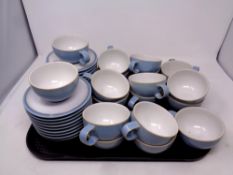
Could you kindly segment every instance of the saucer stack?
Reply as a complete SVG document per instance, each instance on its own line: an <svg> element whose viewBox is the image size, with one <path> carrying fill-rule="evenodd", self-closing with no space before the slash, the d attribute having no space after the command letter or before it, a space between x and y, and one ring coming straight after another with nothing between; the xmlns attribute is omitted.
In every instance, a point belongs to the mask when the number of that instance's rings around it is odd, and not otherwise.
<svg viewBox="0 0 233 175"><path fill-rule="evenodd" d="M82 76L85 72L93 74L97 69L97 58L96 54L93 49L88 49L89 58L90 58L89 62L84 65L82 65L78 63L72 63L78 68L79 72L79 75ZM66 61L64 60L59 57L53 52L51 52L48 56L46 60L46 62L51 62L62 61Z"/></svg>
<svg viewBox="0 0 233 175"><path fill-rule="evenodd" d="M24 105L25 109L28 114L33 125L36 130L42 137L53 140L60 141L69 140L78 136L79 132L83 128L82 112L86 107L92 103L91 94L91 90L90 86L86 80L79 78L79 82L72 96L66 100L59 102L53 103L55 102L49 102L43 99L34 92L32 88L28 88L24 96Z"/></svg>
<svg viewBox="0 0 233 175"><path fill-rule="evenodd" d="M82 112L86 107L92 103L91 92L91 88L88 82L82 78L79 77L78 69L73 65L69 63L63 62L54 62L45 64L39 67L32 72L29 78L30 83L31 87L28 88L24 95L24 107L29 116L32 123L37 132L43 137L51 140L58 141L62 141L71 139L78 136L79 132L83 126L82 116Z"/></svg>

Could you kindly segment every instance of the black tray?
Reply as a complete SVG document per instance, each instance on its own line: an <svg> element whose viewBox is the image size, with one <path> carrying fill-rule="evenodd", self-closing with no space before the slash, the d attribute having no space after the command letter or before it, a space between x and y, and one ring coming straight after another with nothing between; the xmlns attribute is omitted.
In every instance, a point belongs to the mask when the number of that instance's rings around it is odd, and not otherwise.
<svg viewBox="0 0 233 175"><path fill-rule="evenodd" d="M41 159L48 160L69 160L92 161L183 161L196 161L204 157L210 150L201 150L190 147L183 142L179 135L172 146L166 151L162 153L153 155L143 152L137 148L134 142L130 142L124 141L122 143L119 147L109 150L104 150L97 148L93 147L89 147L81 143L78 138L72 140L61 142L56 142L48 140L40 136L35 130L33 126L31 126L27 134L26 140L27 146L32 153L37 157Z"/></svg>

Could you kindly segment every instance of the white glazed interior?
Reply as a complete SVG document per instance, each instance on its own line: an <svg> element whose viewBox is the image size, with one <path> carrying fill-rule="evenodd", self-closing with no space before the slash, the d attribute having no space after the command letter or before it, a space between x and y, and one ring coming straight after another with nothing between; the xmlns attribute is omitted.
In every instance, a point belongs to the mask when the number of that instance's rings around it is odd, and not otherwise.
<svg viewBox="0 0 233 175"><path fill-rule="evenodd" d="M175 73L171 76L168 79L167 84L170 92L174 97L183 101L185 101L190 102L199 100L203 98L207 95L209 87L208 82L205 77L201 74L195 71L191 70L182 70Z"/></svg>
<svg viewBox="0 0 233 175"><path fill-rule="evenodd" d="M68 99L64 101L58 103L54 103L48 102L39 97L31 88L30 90L27 94L26 98L26 102L30 108L36 112L31 114L38 115L37 113L40 113L44 115L41 115L46 117L44 118L54 118L54 116L61 116L61 114L66 113L68 113L79 106L83 106L85 101L89 96L88 83L87 83L83 80L80 77L79 82L72 96Z"/></svg>
<svg viewBox="0 0 233 175"><path fill-rule="evenodd" d="M130 78L128 78L130 82L141 84L153 84L160 83L166 81L166 76L162 75L163 74L153 73L137 73L139 74L134 74L130 76L128 77Z"/></svg>
<svg viewBox="0 0 233 175"><path fill-rule="evenodd" d="M176 60L172 61L168 61L162 64L161 69L162 73L169 77L170 76L176 72L181 70L188 69L192 69L192 66L188 63L181 61Z"/></svg>
<svg viewBox="0 0 233 175"><path fill-rule="evenodd" d="M116 71L120 73L121 73L125 72L128 68L130 63L130 59L128 55L122 51L121 50L113 49L108 49L108 50L104 52L99 56L98 61L98 65L101 70L108 69Z"/></svg>
<svg viewBox="0 0 233 175"><path fill-rule="evenodd" d="M99 94L105 98L110 99L117 99L125 97L128 94L129 90L130 89L128 80L121 74L111 70L100 70L96 72L95 72L92 77L91 79L91 83L94 90Z"/></svg>
<svg viewBox="0 0 233 175"><path fill-rule="evenodd" d="M176 135L178 131L178 126L176 121L174 118L167 110L160 106L156 104L151 102L147 102L143 101L136 104L133 110L133 115L135 118L145 129L153 134L158 135L162 137L172 137Z"/></svg>
<svg viewBox="0 0 233 175"><path fill-rule="evenodd" d="M179 128L180 132L181 132L188 137L198 141L208 142L209 141L214 141L219 139L223 136L224 132L224 126L223 124L216 116L205 109L200 107L189 107L181 110L177 113L175 117L177 121Z"/></svg>
<svg viewBox="0 0 233 175"><path fill-rule="evenodd" d="M63 62L54 62L52 63L47 63L34 70L31 74L29 78L29 81L32 86L37 88L39 89L48 90L60 88L68 85L78 78L78 71L76 67L69 63Z"/></svg>
<svg viewBox="0 0 233 175"><path fill-rule="evenodd" d="M98 103L91 105L84 110L83 113L83 117L87 122L95 125L106 126L119 124L124 122L128 120L130 116L130 112L127 108L122 105L115 103L105 102L101 102L103 103Z"/></svg>
<svg viewBox="0 0 233 175"><path fill-rule="evenodd" d="M133 54L129 57L133 58L137 58L135 59L146 61L161 62L162 60L158 58L148 55L140 54Z"/></svg>
<svg viewBox="0 0 233 175"><path fill-rule="evenodd" d="M52 46L57 49L63 51L73 51L80 50L88 46L88 42L76 36L62 36L60 37L55 39L53 42Z"/></svg>

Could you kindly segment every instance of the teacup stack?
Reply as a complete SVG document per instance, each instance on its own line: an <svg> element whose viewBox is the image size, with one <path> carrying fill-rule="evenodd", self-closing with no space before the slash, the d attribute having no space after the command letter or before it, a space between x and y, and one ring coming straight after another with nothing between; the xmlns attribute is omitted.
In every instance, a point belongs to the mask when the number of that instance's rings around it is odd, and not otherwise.
<svg viewBox="0 0 233 175"><path fill-rule="evenodd" d="M165 75L157 73L139 73L131 75L128 78L130 85L132 97L129 101L128 104L128 105L131 109L138 101L146 101L155 102L155 100L159 100L165 98L169 93L166 83L167 79Z"/></svg>
<svg viewBox="0 0 233 175"><path fill-rule="evenodd" d="M24 98L24 105L25 109L29 116L32 123L38 134L47 139L58 141L63 141L72 139L78 136L79 132L83 127L82 112L86 107L92 103L91 94L91 88L88 82L79 76L77 68L73 65L69 63L63 62L54 62L52 63L48 63L39 67L32 72L29 79L31 85L25 93Z"/></svg>
<svg viewBox="0 0 233 175"><path fill-rule="evenodd" d="M62 36L60 37L55 39L52 45L53 50L47 57L47 58L46 62L50 62L63 61L68 62L73 64L77 67L79 71L79 75L81 76L86 72L90 73L94 73L97 69L97 58L96 54L93 50L89 48L88 43L88 42L76 36Z"/></svg>
<svg viewBox="0 0 233 175"><path fill-rule="evenodd" d="M122 134L121 133L121 129L125 123L129 120L130 116L130 112L127 108L122 105L116 103L106 102L101 102L103 103L98 103L91 105L84 110L83 113L84 128L81 131L79 137L81 142L86 145L91 146L95 146L99 148L106 149L111 149L117 147L123 140Z"/></svg>
<svg viewBox="0 0 233 175"><path fill-rule="evenodd" d="M207 79L200 73L194 70L188 69L184 70L181 70L174 73L168 78L167 84L169 91L168 101L171 106L175 109L177 110L181 109L185 107L194 106L200 106L207 94L209 89L209 85Z"/></svg>
<svg viewBox="0 0 233 175"><path fill-rule="evenodd" d="M93 100L97 102L112 102L122 104L126 104L128 97L129 93L129 89L130 89L128 80L121 74L115 71L109 70L110 69L107 69L103 70L99 70L97 71L93 74L84 74L84 77L89 80L93 90Z"/></svg>
<svg viewBox="0 0 233 175"><path fill-rule="evenodd" d="M154 103L150 102L144 102L140 102L135 105L132 112L131 121L125 124L122 129L122 133L126 140L130 141L135 139L135 144L143 151L148 153L155 154L160 153L166 150L172 145L175 140L176 136L178 132L178 126L176 121L172 115L168 111L162 107Z"/></svg>

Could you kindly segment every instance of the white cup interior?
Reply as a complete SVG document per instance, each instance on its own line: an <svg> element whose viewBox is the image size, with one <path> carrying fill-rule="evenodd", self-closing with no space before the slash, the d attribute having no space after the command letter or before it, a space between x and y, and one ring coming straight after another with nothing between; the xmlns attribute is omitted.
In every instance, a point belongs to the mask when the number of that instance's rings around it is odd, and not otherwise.
<svg viewBox="0 0 233 175"><path fill-rule="evenodd" d="M163 74L153 73L137 73L139 74L134 74L130 76L128 77L130 78L128 78L130 82L142 84L153 84L160 83L166 81L166 76L162 75Z"/></svg>
<svg viewBox="0 0 233 175"><path fill-rule="evenodd" d="M101 54L99 58L98 59L98 66L99 66L101 70L108 69L116 71L120 73L121 73L125 72L128 68L130 63L130 60L127 54L120 50L114 49L108 49L108 50Z"/></svg>
<svg viewBox="0 0 233 175"><path fill-rule="evenodd" d="M158 135L162 137L172 137L176 135L178 131L178 126L176 121L174 118L167 110L160 106L154 103L148 102L143 101L136 104L133 110L133 115L138 122L148 131L153 134Z"/></svg>
<svg viewBox="0 0 233 175"><path fill-rule="evenodd" d="M205 77L201 74L195 71L191 70L183 70L175 73L171 76L168 79L167 84L170 92L174 97L183 101L185 101L189 102L199 100L203 98L207 95L208 89L209 89L208 82Z"/></svg>
<svg viewBox="0 0 233 175"><path fill-rule="evenodd" d="M169 77L170 76L176 72L181 70L188 69L192 69L192 66L188 63L181 61L176 60L172 61L168 61L162 64L161 69L162 73Z"/></svg>
<svg viewBox="0 0 233 175"><path fill-rule="evenodd" d="M183 134L195 140L202 141L214 141L220 138L221 138L224 133L224 126L223 124L216 116L205 109L200 107L189 107L181 110L177 113L175 117L178 123L179 129Z"/></svg>
<svg viewBox="0 0 233 175"><path fill-rule="evenodd" d="M129 90L129 83L127 79L121 74L111 70L100 70L96 72L95 72L92 77L91 79L91 83L94 90L99 94L105 98L112 99L117 99L125 97L128 94Z"/></svg>
<svg viewBox="0 0 233 175"><path fill-rule="evenodd" d="M61 62L55 62L51 63L46 63L45 65L41 66L32 72L29 79L31 85L39 89L55 89L63 87L69 84L75 80L76 79L78 75L78 71L76 67L69 63Z"/></svg>
<svg viewBox="0 0 233 175"><path fill-rule="evenodd" d="M122 105L114 103L106 102L102 102L104 103L97 103L90 106L86 108L83 112L83 118L89 123L96 125L106 126L119 124L124 122L128 120L130 116L130 112L127 108Z"/></svg>
<svg viewBox="0 0 233 175"><path fill-rule="evenodd" d="M157 58L153 56L142 54L133 54L129 57L134 58L135 58L139 60L148 61L157 62L161 62L161 59Z"/></svg>
<svg viewBox="0 0 233 175"><path fill-rule="evenodd" d="M54 41L52 45L55 48L59 50L66 51L74 51L82 49L88 46L88 42L76 36L62 36L58 38L54 40Z"/></svg>

